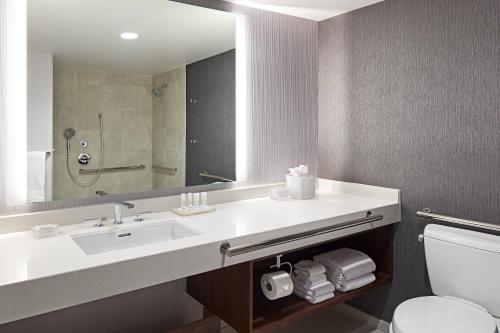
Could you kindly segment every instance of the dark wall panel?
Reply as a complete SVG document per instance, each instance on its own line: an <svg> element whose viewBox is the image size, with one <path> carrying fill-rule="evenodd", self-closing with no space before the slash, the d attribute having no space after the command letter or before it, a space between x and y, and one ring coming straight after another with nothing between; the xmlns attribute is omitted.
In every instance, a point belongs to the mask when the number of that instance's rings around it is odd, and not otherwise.
<svg viewBox="0 0 500 333"><path fill-rule="evenodd" d="M440 213L500 224L500 0L387 0L379 3L320 23L319 100L319 175L323 177L402 189L402 222L397 229L395 241L395 277L391 287L374 293L354 304L390 322L394 308L407 298L431 294L426 272L423 246L415 241L423 226L418 224L415 215L417 209L429 207Z"/></svg>
<svg viewBox="0 0 500 333"><path fill-rule="evenodd" d="M199 172L207 172L212 175L216 175L235 180L236 175L236 75L235 50L231 50L206 59L190 64L186 68L186 186L200 185L214 182L214 180L199 176Z"/></svg>

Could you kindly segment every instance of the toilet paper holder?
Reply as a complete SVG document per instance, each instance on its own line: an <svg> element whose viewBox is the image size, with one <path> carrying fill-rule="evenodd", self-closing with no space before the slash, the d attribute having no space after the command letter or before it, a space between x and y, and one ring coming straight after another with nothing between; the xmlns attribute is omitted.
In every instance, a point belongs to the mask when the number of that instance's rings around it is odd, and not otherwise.
<svg viewBox="0 0 500 333"><path fill-rule="evenodd" d="M291 263L289 262L281 262L281 257L282 259L283 254L280 254L276 255L276 264L269 267L272 268L276 268L278 269L285 265L289 266L290 272L289 274L292 275L293 269L293 267Z"/></svg>

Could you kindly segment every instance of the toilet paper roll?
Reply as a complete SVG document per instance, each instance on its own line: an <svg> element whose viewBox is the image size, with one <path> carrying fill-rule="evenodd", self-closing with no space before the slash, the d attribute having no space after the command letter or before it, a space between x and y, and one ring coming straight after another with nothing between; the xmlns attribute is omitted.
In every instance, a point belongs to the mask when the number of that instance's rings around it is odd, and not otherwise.
<svg viewBox="0 0 500 333"><path fill-rule="evenodd" d="M276 272L270 273L262 275L261 280L261 288L264 294L269 300L273 300L281 298L287 296L291 295L293 291L293 284L292 280L290 276L287 272L283 271L278 271Z"/></svg>

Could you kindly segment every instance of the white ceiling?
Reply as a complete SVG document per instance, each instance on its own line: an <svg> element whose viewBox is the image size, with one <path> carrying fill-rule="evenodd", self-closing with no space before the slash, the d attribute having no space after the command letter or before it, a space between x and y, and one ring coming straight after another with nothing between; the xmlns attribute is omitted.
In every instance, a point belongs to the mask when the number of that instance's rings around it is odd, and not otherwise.
<svg viewBox="0 0 500 333"><path fill-rule="evenodd" d="M379 2L384 0L223 0L226 1L242 5L280 13L304 18L317 21L320 21L363 7Z"/></svg>
<svg viewBox="0 0 500 333"><path fill-rule="evenodd" d="M235 16L229 13L192 6L164 0L28 0L28 46L30 52L53 53L56 65L64 68L125 73L158 74L235 48ZM138 40L128 41L120 39L120 33L130 31L140 34Z"/></svg>

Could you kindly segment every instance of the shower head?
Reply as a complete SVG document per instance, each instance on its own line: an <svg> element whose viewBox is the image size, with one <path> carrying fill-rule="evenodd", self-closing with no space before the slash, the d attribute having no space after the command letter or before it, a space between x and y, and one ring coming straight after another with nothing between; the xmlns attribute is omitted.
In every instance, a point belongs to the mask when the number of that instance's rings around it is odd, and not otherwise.
<svg viewBox="0 0 500 333"><path fill-rule="evenodd" d="M163 89L167 87L168 85L169 84L164 84L156 88L153 88L152 90L152 94L156 97L161 97L162 93L163 93Z"/></svg>
<svg viewBox="0 0 500 333"><path fill-rule="evenodd" d="M72 128L68 128L64 131L63 136L68 140L70 140L75 134L75 130Z"/></svg>

